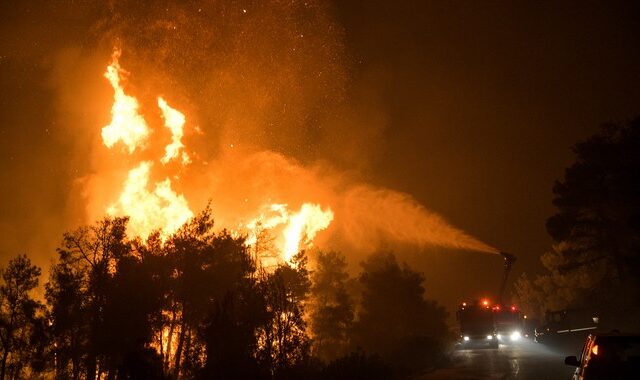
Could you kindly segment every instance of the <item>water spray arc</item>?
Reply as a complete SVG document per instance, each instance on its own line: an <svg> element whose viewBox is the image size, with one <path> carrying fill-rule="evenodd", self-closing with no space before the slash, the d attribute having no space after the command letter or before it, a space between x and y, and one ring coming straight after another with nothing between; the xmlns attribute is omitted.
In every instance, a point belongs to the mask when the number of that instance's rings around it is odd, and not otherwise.
<svg viewBox="0 0 640 380"><path fill-rule="evenodd" d="M115 49L105 75L114 92L110 123L102 129L102 149L108 149L130 166L120 176L120 182L109 181L109 188L85 189L90 199L94 192L109 193L101 203L94 208L103 213L90 216L97 219L106 213L112 216L130 216L129 233L144 239L154 231L161 230L164 239L195 214L191 209L203 192L205 200L211 200L219 227L230 228L247 237L246 245L256 244L258 228L267 230L272 237L281 262L289 262L298 251L315 246L318 238L323 242L339 241L345 251L371 252L387 244L427 247L431 246L499 254L498 250L448 223L445 218L423 206L408 194L352 181L343 173L306 166L283 154L259 148L244 150L234 147L233 154L225 151L204 161L202 153L191 149L190 138L206 139L206 132L193 125L190 117L172 105L170 93L146 103L154 105L145 113L154 113L159 117L151 118L142 115L138 101L126 88L128 80L134 77L121 66L122 51ZM206 178L198 183L194 177Z"/></svg>

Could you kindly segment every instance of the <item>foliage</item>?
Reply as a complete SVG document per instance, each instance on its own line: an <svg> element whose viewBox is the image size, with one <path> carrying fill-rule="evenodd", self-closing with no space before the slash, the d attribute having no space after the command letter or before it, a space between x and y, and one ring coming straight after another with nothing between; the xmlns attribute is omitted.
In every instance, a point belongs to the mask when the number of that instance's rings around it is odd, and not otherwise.
<svg viewBox="0 0 640 380"><path fill-rule="evenodd" d="M300 252L288 263L267 267L260 266L260 252L245 245L245 240L226 231L215 232L211 209L207 208L165 239L159 230L145 240L127 238L127 218L107 218L64 235L56 263L51 267L45 289L46 308L28 295L37 285L40 272L25 256L18 256L3 273L4 284L0 289L0 341L6 361L6 373L13 379L48 372L46 376L61 379L261 379L268 380L346 378L394 378L417 369L415 362L432 364L439 355L446 329L443 310L423 297L422 277L405 266L400 268L392 255L378 255L365 262L360 280L363 292L360 318L354 322L356 305L347 290L349 281L344 258L340 253L318 253L317 270L313 275L308 269L306 252ZM393 361L403 371L392 370L389 361ZM359 344L366 352L355 348Z"/></svg>
<svg viewBox="0 0 640 380"><path fill-rule="evenodd" d="M532 280L521 278L516 287L516 296L528 304L531 310L539 315L542 311L584 307L598 307L619 315L639 308L640 284L640 183L640 118L623 125L611 124L603 126L598 133L575 146L576 161L566 170L563 180L556 183L553 189L554 201L557 211L547 222L547 230L556 243L551 251L542 256L542 263L549 272Z"/></svg>
<svg viewBox="0 0 640 380"><path fill-rule="evenodd" d="M372 256L362 264L364 270L359 279L363 286L361 310L354 325L352 334L353 344L369 352L378 353L386 360L403 369L415 371L437 365L443 359L442 354L449 338L449 331L446 325L446 312L442 307L424 297L423 276L413 271L406 265L400 266L397 262L394 255L390 253L379 253Z"/></svg>
<svg viewBox="0 0 640 380"><path fill-rule="evenodd" d="M310 285L309 274L306 268L307 259L304 252L301 252L292 259L292 265L279 265L273 273L265 274L259 285L265 301L265 311L269 314L266 323L258 329L258 349L256 354L259 362L271 370L272 374L276 375L291 368L308 359L310 344L306 331L306 323L304 319L304 303L307 297Z"/></svg>
<svg viewBox="0 0 640 380"><path fill-rule="evenodd" d="M34 362L40 359L42 352L40 345L45 338L41 333L43 325L39 312L43 306L30 296L31 291L38 286L38 278L41 272L40 268L32 264L30 260L24 255L20 255L10 261L8 265L1 273L3 283L0 287L0 346L1 350L0 379L4 379L7 374L11 378L20 378L25 377L25 371L30 363L34 369L41 366Z"/></svg>
<svg viewBox="0 0 640 380"><path fill-rule="evenodd" d="M347 354L349 346L349 334L353 323L354 315L353 301L347 291L346 283L349 277L346 271L345 257L336 252L318 252L316 263L317 267L313 275L313 284L312 288L313 300L311 315L311 326L314 339L314 352L319 358L329 361Z"/></svg>
<svg viewBox="0 0 640 380"><path fill-rule="evenodd" d="M104 372L113 377L117 372L123 376L129 372L129 367L138 367L142 365L133 359L148 360L144 354L146 343L150 340L151 330L148 320L150 315L158 310L160 294L153 285L152 274L140 257L134 254L132 245L125 236L127 218L107 218L90 227L85 227L64 235L63 246L59 250L59 262L52 268L50 281L46 286L46 298L50 308L51 333L54 344L53 351L56 377L84 378L92 379Z"/></svg>

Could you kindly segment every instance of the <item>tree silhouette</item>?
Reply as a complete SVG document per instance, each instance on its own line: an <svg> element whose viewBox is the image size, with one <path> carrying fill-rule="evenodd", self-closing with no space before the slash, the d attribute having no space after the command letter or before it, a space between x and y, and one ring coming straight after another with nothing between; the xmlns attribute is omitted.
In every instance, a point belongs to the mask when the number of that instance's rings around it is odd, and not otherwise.
<svg viewBox="0 0 640 380"><path fill-rule="evenodd" d="M603 126L599 132L573 148L577 159L565 172L564 178L553 187L554 201L557 211L547 222L547 230L556 243L551 251L542 256L542 260L549 273L532 280L522 279L516 294L524 300L536 305L531 307L537 310L571 308L587 306L598 306L611 315L627 315L640 308L640 197L640 118L625 124L610 124Z"/></svg>
<svg viewBox="0 0 640 380"><path fill-rule="evenodd" d="M4 379L8 373L10 378L24 377L23 370L31 360L31 356L36 346L32 338L37 331L39 324L37 313L41 309L42 305L31 297L30 292L37 287L41 270L30 261L24 254L11 260L6 268L2 270L1 275L3 282L0 288L0 346L2 350L0 366L0 379Z"/></svg>
<svg viewBox="0 0 640 380"><path fill-rule="evenodd" d="M256 333L260 327L267 323L269 316L266 310L266 305L259 288L255 282L250 280L239 284L235 289L229 290L225 296L214 304L210 314L205 321L204 339L206 343L207 360L200 377L204 379L214 378L219 379L266 379L270 377L269 368L261 367L255 357L258 347L258 343L256 339Z"/></svg>
<svg viewBox="0 0 640 380"><path fill-rule="evenodd" d="M373 255L362 263L363 271L359 279L363 287L361 310L354 324L352 335L354 345L367 351L380 354L383 358L397 366L410 371L418 370L425 367L434 366L442 357L443 347L449 337L444 308L424 298L423 276L406 266L400 266L392 253L379 253Z"/></svg>
<svg viewBox="0 0 640 380"><path fill-rule="evenodd" d="M265 301L268 317L265 324L258 329L258 346L257 357L260 364L270 369L272 375L279 376L307 360L309 355L310 343L306 331L306 323L304 319L304 302L307 297L310 286L309 272L306 268L307 259L303 250L293 258L291 265L279 265L273 273L263 273L263 278L258 282Z"/></svg>
<svg viewBox="0 0 640 380"><path fill-rule="evenodd" d="M2 273L4 283L0 288L0 345L2 349L2 376L13 378L44 376L62 379L245 379L270 380L344 378L391 378L396 375L384 361L396 361L405 370L413 370L406 359L430 363L442 344L445 329L443 310L423 297L422 277L405 266L400 268L392 254L374 256L363 265L364 271L359 280L364 291L358 323L353 323L355 305L347 293L348 277L344 258L336 253L318 253L318 269L311 280L305 252L300 252L290 261L262 267L260 250L248 247L244 238L223 230L215 233L211 211L208 207L169 236L157 231L144 240L126 236L128 218L107 218L65 234L45 287L46 308L31 298L29 292L37 286L40 272L25 256L16 257ZM316 342L314 351L306 320L310 316ZM353 341L368 351L348 352ZM260 239L268 244L269 237L265 232ZM397 319L395 310L402 310L404 316Z"/></svg>
<svg viewBox="0 0 640 380"><path fill-rule="evenodd" d="M83 227L64 235L62 248L58 249L59 263L52 269L52 277L47 287L47 299L51 309L51 329L54 333L56 365L59 374L71 373L74 379L80 377L83 371L85 379L93 379L106 372L111 379L124 356L118 347L117 331L112 331L113 302L121 302L112 292L119 262L131 254L131 246L126 237L127 218L106 218L90 227Z"/></svg>
<svg viewBox="0 0 640 380"><path fill-rule="evenodd" d="M345 257L336 252L325 253L320 251L317 255L316 262L316 269L313 274L311 291L313 296L312 300L311 325L314 338L314 354L324 360L329 361L347 354L349 346L349 334L354 318L354 309L353 302L346 289L346 283L349 277L346 271Z"/></svg>
<svg viewBox="0 0 640 380"><path fill-rule="evenodd" d="M166 313L171 315L168 331L170 339L177 339L173 357L174 376L186 375L193 376L206 364L201 361L206 351L206 340L200 339L206 335L207 326L204 322L228 295L243 288L245 281L255 270L255 265L242 238L234 237L225 230L216 235L213 231L213 221L209 207L186 224L167 240L165 247L172 268L171 272L170 299ZM171 349L172 342L166 346Z"/></svg>
<svg viewBox="0 0 640 380"><path fill-rule="evenodd" d="M87 290L84 283L84 273L61 251L62 256L60 262L52 267L49 281L46 285L46 300L49 307L49 318L51 322L50 332L53 348L55 373L57 378L65 378L78 379L84 367L83 364L89 337L89 327L87 323L87 310L85 302L85 295Z"/></svg>

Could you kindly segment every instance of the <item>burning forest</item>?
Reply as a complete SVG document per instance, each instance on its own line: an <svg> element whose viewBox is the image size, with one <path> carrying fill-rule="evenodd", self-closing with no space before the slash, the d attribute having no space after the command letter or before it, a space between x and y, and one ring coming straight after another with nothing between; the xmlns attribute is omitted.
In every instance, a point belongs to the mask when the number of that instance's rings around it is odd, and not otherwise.
<svg viewBox="0 0 640 380"><path fill-rule="evenodd" d="M640 175L638 48L640 10L635 2L594 4L468 2L316 0L167 0L51 1L0 2L0 300L0 379L116 380L120 379L225 380L496 378L568 378L557 351L545 348L570 336L601 331L638 329L640 288L638 179ZM597 337L593 353L603 360L612 351ZM564 362L574 366L587 363L570 355Z"/></svg>
<svg viewBox="0 0 640 380"><path fill-rule="evenodd" d="M280 379L306 377L339 378L355 371L376 379L407 375L438 363L450 340L444 308L425 298L421 275L398 263L390 251L398 246L436 247L493 253L497 250L453 226L407 194L369 183L358 168L367 161L372 131L345 102L347 84L341 33L324 5L316 2L224 4L213 3L194 8L176 3L149 13L126 13L137 6L117 2L109 6L110 15L93 25L90 48L60 53L53 72L60 122L70 130L68 145L82 171L73 174L68 215L74 215L50 268L41 299L32 298L42 271L25 256L14 258L2 273L6 284L0 290L4 309L17 310L3 344L0 379L38 376L73 379L160 378ZM416 342L427 342L415 361L407 353ZM327 128L323 144L315 146L309 138ZM394 315L401 310L407 313L405 322ZM380 287L394 286L382 296Z"/></svg>
<svg viewBox="0 0 640 380"><path fill-rule="evenodd" d="M135 164L127 173L116 201L105 209L108 216L129 217L128 232L145 240L155 231L159 231L164 238L173 233L194 216L187 200L183 194L177 194L172 187L172 180L179 182L186 166L191 165L192 161L182 140L186 120L185 115L170 106L162 97L157 97L157 103L164 125L171 132L171 138L164 147L164 154L156 160L145 160ZM256 217L239 222L237 226L225 226L239 236L246 236L245 244L252 246L257 243L257 235L264 231L276 237L274 242L280 262L289 262L302 249L310 248L313 240L318 232L326 229L333 219L333 213L330 208L323 209L319 204L303 203L298 211L290 211L286 204L262 204L256 212ZM102 141L107 148L112 149L122 144L121 154L132 156L136 151L154 150L149 145L150 134L154 132L139 112L139 104L136 98L126 94L124 90L122 77L128 74L119 64L120 50L115 49L111 63L107 68L105 75L114 89L114 101L111 111L112 119L110 124L102 128ZM169 176L154 183L151 182L153 165L164 167Z"/></svg>
<svg viewBox="0 0 640 380"><path fill-rule="evenodd" d="M242 197L241 190L230 189L232 194L254 207L246 206L242 216L234 209L228 212L221 211L215 216L224 221L222 226L238 236L246 236L245 243L249 246L256 245L259 233L271 234L279 262L288 262L301 250L310 249L317 234L325 230L330 234L336 208L340 220L335 223L350 240L351 248L358 247L374 251L377 247L369 244L375 236L380 236L381 242L399 242L420 245L432 245L496 253L495 249L450 226L444 219L420 206L407 195L361 184L339 184L331 186L321 174L307 174L310 170L272 151L241 152L249 157L251 173L239 172L219 174L214 170L215 181L225 185L234 183L224 175L240 175L238 184L241 188L248 182L272 181L262 194L253 194L260 202L265 198L279 203L258 203ZM115 200L99 208L93 219L106 215L129 218L128 234L145 239L158 230L164 238L173 233L195 215L186 196L173 188L183 188L182 181L189 183L189 175L199 175L189 171L189 166L194 165L199 156L196 151L192 159L183 141L184 128L190 126L184 114L173 108L161 97L157 98L157 112L163 125L153 129L141 114L138 100L125 92L125 78L131 75L119 63L122 51L116 48L104 75L113 88L114 93L110 124L101 129L101 138L105 148L117 151L109 158L130 162L132 167L123 173L116 173L114 178L121 177L120 185L111 186L114 194L105 198ZM297 178L286 174L302 172L303 187L321 187L325 193L318 195L309 190L290 193L288 187L296 187ZM228 196L218 197L215 189L205 189L204 193L211 192L213 207L219 203L235 203ZM256 166L271 166L268 178L254 178ZM246 161L246 157L234 155L231 162L224 158L217 165L235 167L235 160ZM160 128L167 128L171 137L165 141L151 135L162 135ZM91 204L94 191L89 185L85 190ZM404 224L397 225L389 224L390 220L405 220ZM377 210L377 217L371 217L370 208ZM301 205L291 210L289 202ZM101 180L102 193L106 184ZM148 155L156 153L155 160ZM309 203L305 196L312 198Z"/></svg>

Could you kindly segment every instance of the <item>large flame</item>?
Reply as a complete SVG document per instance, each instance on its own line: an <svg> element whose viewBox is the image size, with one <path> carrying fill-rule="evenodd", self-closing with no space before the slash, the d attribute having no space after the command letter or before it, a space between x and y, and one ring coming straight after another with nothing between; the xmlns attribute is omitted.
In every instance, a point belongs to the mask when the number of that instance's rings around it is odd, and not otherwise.
<svg viewBox="0 0 640 380"><path fill-rule="evenodd" d="M114 101L111 111L112 119L110 124L102 128L102 138L105 145L110 148L120 141L127 146L129 153L132 153L145 142L150 132L147 124L144 119L138 112L139 105L137 99L124 93L121 83L121 75L126 73L119 64L120 50L115 50L112 56L112 62L108 67L104 75L109 81L114 90Z"/></svg>
<svg viewBox="0 0 640 380"><path fill-rule="evenodd" d="M126 215L130 217L129 228L131 233L137 236L146 237L155 230L161 229L163 238L174 232L193 215L184 196L175 193L172 188L170 179L155 183L153 191L149 191L150 174L152 163L146 161L130 171L124 185L124 188L117 202L107 209L109 215Z"/></svg>
<svg viewBox="0 0 640 380"><path fill-rule="evenodd" d="M301 244L310 247L317 233L327 228L333 219L333 213L330 209L322 210L319 205L305 203L298 212L290 216L288 223L283 232L285 238L284 251L283 251L285 260L289 261L301 248Z"/></svg>
<svg viewBox="0 0 640 380"><path fill-rule="evenodd" d="M298 211L293 213L288 209L286 204L271 204L257 217L249 222L246 226L249 232L246 242L247 245L254 245L257 241L257 235L260 229L264 229L280 233L276 238L276 243L280 248L284 260L288 262L302 249L310 248L317 233L327 228L335 217L330 207L323 210L318 204L304 203Z"/></svg>
<svg viewBox="0 0 640 380"><path fill-rule="evenodd" d="M165 121L165 126L170 129L172 136L172 142L165 147L165 154L160 161L165 164L171 160L180 157L184 165L190 163L190 159L188 155L184 150L184 145L181 140L183 136L183 127L185 123L185 118L184 114L169 106L163 98L159 97L158 100L158 105L162 112L162 115Z"/></svg>
<svg viewBox="0 0 640 380"><path fill-rule="evenodd" d="M149 161L143 161L129 171L117 201L109 206L106 211L111 216L129 216L129 232L135 236L146 237L155 230L161 230L163 238L174 232L193 215L184 196L175 192L172 188L172 181L168 178L151 185L151 170L154 164ZM136 98L125 93L122 84L121 73L125 73L119 63L120 51L116 50L112 56L112 62L107 68L105 75L114 89L114 101L111 112L112 120L110 124L102 129L102 141L107 148L112 148L116 142L121 141L128 147L127 154L132 155L136 149L144 149L144 144L150 132L145 120L138 112L138 102ZM169 106L164 99L158 98L158 104L167 127L172 132L172 142L166 146L166 153L160 162L165 163L177 156L184 147L181 141L185 119L183 114ZM182 163L186 165L189 161L188 155L182 150Z"/></svg>
<svg viewBox="0 0 640 380"><path fill-rule="evenodd" d="M290 262L296 253L313 245L317 234L332 225L332 243L345 244L352 250L370 251L388 243L412 244L422 246L439 246L493 253L497 250L447 223L445 219L427 209L406 194L352 182L323 167L316 168L304 166L275 152L233 148L206 162L195 152L189 156L183 139L190 128L201 133L196 126L191 127L185 114L170 105L169 96L157 98L157 115L164 123L156 128L170 131L170 140L161 132L150 139L151 127L138 111L138 100L124 91L123 84L127 77L119 62L120 52L116 50L105 75L114 89L111 123L102 130L103 144L111 150L119 141L127 148L117 152L127 157L122 162L133 162L127 173L118 174L122 181L114 194L102 199L102 194L112 189L106 181L99 182L101 199L97 202L109 215L130 217L129 233L145 238L154 230L161 230L165 238L193 216L189 201L204 203L205 198L213 197L212 202L218 221L223 220L221 227L239 226L235 232L247 235L245 244L254 247L264 264L266 256L268 264ZM191 175L181 168L192 164ZM269 239L259 239L265 229ZM340 217L334 223L334 209ZM185 195L175 189L184 189Z"/></svg>
<svg viewBox="0 0 640 380"><path fill-rule="evenodd" d="M116 201L106 208L107 214L115 216L130 216L129 233L143 238L160 229L162 237L167 237L192 217L193 213L185 196L176 192L172 187L172 182L169 178L156 182L152 181L153 161L145 160L140 162L128 172ZM245 244L250 246L256 244L258 229L266 230L275 237L276 248L280 255L279 261L289 262L298 251L312 246L313 241L319 231L325 230L333 220L333 213L329 207L323 209L319 204L303 203L298 211L290 211L286 204L267 204L260 207L244 226L243 230L248 232ZM138 112L138 102L136 98L124 92L121 74L126 73L119 64L120 50L115 50L105 75L114 89L114 101L111 112L113 121L101 130L104 146L111 148L119 141L127 146L126 154L133 156L136 150L143 151L150 131L146 121ZM183 113L170 106L164 98L158 97L157 104L164 122L164 126L171 132L171 142L164 146L164 155L158 160L160 164L165 165L174 160L183 166L190 164L191 160L182 141L186 119ZM177 175L171 179L180 180Z"/></svg>

